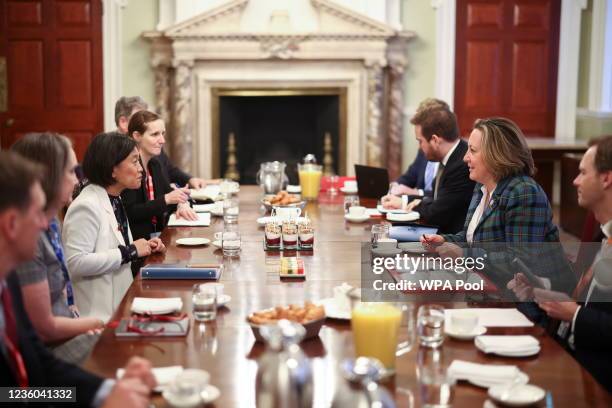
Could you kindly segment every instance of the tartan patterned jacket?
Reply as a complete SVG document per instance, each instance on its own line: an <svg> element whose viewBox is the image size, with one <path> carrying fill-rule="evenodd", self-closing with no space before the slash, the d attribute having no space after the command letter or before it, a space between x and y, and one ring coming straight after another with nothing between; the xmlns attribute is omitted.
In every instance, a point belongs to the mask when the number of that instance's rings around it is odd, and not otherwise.
<svg viewBox="0 0 612 408"><path fill-rule="evenodd" d="M513 276L516 271L509 263L517 256L537 275L550 279L554 290L571 291L575 284L575 276L564 255L559 240L559 231L552 221L552 210L546 194L538 183L527 175L516 175L501 180L493 193L490 206L486 208L474 232L472 244L466 243L466 234L470 221L482 198L481 184L476 184L467 214L463 230L456 234L443 235L447 242L453 242L469 248L467 252L473 255L484 252L488 255L486 274L504 286Z"/></svg>

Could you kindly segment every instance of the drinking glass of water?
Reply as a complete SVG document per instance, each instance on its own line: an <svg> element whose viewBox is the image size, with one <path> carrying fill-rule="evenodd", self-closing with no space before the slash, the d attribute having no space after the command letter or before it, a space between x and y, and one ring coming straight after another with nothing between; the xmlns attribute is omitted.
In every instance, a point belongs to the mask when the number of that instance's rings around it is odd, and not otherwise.
<svg viewBox="0 0 612 408"><path fill-rule="evenodd" d="M454 390L454 380L448 376L447 370L449 357L444 355L440 348L435 349L422 347L418 350L416 360L417 358L416 371L420 398L424 408L444 408L452 406Z"/></svg>
<svg viewBox="0 0 612 408"><path fill-rule="evenodd" d="M238 222L239 210L239 201L235 198L228 198L223 201L223 208L224 222L228 224L234 223Z"/></svg>
<svg viewBox="0 0 612 408"><path fill-rule="evenodd" d="M211 321L216 319L217 309L217 293L216 286L198 283L193 286L192 297L193 311L194 319L198 321Z"/></svg>
<svg viewBox="0 0 612 408"><path fill-rule="evenodd" d="M444 321L445 323L444 307L437 305L424 305L419 307L417 317L417 328L420 344L425 347L434 348L441 346L444 340Z"/></svg>
<svg viewBox="0 0 612 408"><path fill-rule="evenodd" d="M238 255L240 251L241 245L241 237L239 232L231 230L229 231L224 231L222 234L222 245L223 255L232 257Z"/></svg>
<svg viewBox="0 0 612 408"><path fill-rule="evenodd" d="M359 197L355 195L345 195L344 198L344 211L345 215L349 213L349 208L353 206L359 206L360 204Z"/></svg>

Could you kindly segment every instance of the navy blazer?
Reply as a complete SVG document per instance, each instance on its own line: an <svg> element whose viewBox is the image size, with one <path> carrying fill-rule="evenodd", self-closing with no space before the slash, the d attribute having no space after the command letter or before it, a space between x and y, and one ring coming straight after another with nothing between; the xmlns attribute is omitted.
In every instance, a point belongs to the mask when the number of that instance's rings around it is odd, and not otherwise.
<svg viewBox="0 0 612 408"><path fill-rule="evenodd" d="M420 214L421 220L428 224L434 225L438 226L440 234L456 233L462 230L468 208L472 195L475 183L469 177L469 171L467 165L463 162L463 158L467 150L467 143L463 140L461 140L451 155L439 180L440 184L436 201L430 196L424 197L421 203L415 210Z"/></svg>
<svg viewBox="0 0 612 408"><path fill-rule="evenodd" d="M96 394L104 379L81 369L75 365L64 362L53 355L43 344L36 333L23 306L21 290L16 274L11 273L7 279L7 287L3 290L9 290L12 298L13 310L17 327L19 347L28 375L29 387L76 387L76 406L90 406ZM16 380L4 354L0 352L0 385L5 386L17 386ZM49 404L34 404L38 406L52 406Z"/></svg>
<svg viewBox="0 0 612 408"><path fill-rule="evenodd" d="M403 175L402 175L395 181L398 183L412 188L419 189L424 189L425 183L424 177L426 168L428 161L421 149L419 149L417 155L412 163Z"/></svg>

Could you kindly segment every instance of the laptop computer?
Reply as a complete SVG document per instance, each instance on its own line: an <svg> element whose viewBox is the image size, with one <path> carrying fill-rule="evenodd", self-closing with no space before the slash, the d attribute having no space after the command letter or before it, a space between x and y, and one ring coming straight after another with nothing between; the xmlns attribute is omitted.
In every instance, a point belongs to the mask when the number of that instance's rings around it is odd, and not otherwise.
<svg viewBox="0 0 612 408"><path fill-rule="evenodd" d="M354 166L358 188L358 193L359 197L372 198L378 199L387 194L389 189L389 178L387 168L380 168L355 164Z"/></svg>

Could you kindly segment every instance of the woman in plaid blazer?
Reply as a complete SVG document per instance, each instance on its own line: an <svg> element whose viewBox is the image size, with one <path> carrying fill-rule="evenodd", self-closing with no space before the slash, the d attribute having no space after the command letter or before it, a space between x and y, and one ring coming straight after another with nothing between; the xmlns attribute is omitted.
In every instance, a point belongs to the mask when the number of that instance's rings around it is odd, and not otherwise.
<svg viewBox="0 0 612 408"><path fill-rule="evenodd" d="M422 241L425 245L436 246L436 251L443 257L476 256L486 256L487 262L484 271L498 286L504 288L516 271L511 262L515 258L520 258L536 275L541 276L543 285L570 292L575 284L575 277L563 255L557 227L552 223L552 210L546 194L533 178L535 168L532 156L522 132L514 122L505 118L477 119L469 139L469 148L463 160L468 164L470 177L476 184L466 218L463 230L456 234L423 236Z"/></svg>

